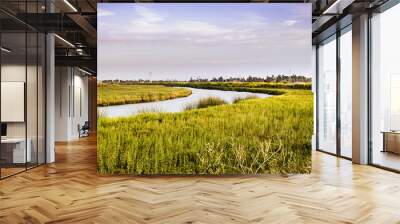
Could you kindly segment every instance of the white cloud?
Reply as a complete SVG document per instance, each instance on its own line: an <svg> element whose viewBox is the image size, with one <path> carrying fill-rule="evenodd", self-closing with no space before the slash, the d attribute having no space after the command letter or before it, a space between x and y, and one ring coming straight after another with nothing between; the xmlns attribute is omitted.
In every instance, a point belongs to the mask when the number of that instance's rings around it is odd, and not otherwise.
<svg viewBox="0 0 400 224"><path fill-rule="evenodd" d="M122 33L129 32L139 35L144 34L142 35L151 34L158 34L164 32L165 28L162 26L156 23L151 23L140 20L136 20L131 22L132 27L131 25L126 31L125 28L122 30L121 31Z"/></svg>
<svg viewBox="0 0 400 224"><path fill-rule="evenodd" d="M97 13L99 17L100 16L111 16L115 14L115 13L109 10L107 10L99 8Z"/></svg>
<svg viewBox="0 0 400 224"><path fill-rule="evenodd" d="M237 47L244 46L248 47L251 45L260 48L264 46L275 45L282 42L288 45L294 43L285 39L292 38L296 39L298 36L294 29L299 21L288 19L274 24L267 21L267 19L255 14L247 14L239 19L240 22L225 23L215 22L211 20L199 20L190 18L185 20L181 19L180 20L172 19L174 15L163 14L150 8L143 6L136 6L134 10L135 14L127 24L114 25L99 27L108 32L99 36L100 40L129 41L147 43L150 41L153 43L170 43L171 46L175 44L182 46L188 46L192 45L201 46L209 46L228 45ZM287 29L282 29L282 25L287 26Z"/></svg>
<svg viewBox="0 0 400 224"><path fill-rule="evenodd" d="M183 22L176 23L174 28L177 33L185 34L189 34L205 36L216 35L220 35L224 33L228 32L228 30L221 27L216 26L216 25L204 22L198 21L181 21Z"/></svg>
<svg viewBox="0 0 400 224"><path fill-rule="evenodd" d="M123 33L130 32L130 33L147 35L145 34L156 34L161 33L165 31L165 27L161 24L165 19L165 18L154 11L144 6L136 6L135 9L135 13L137 17L136 17L129 23L128 27L123 26L119 26L119 31Z"/></svg>
<svg viewBox="0 0 400 224"><path fill-rule="evenodd" d="M138 20L143 23L155 23L163 21L164 19L163 17L152 10L149 9L143 6L139 6L135 7L135 9L136 12L139 17Z"/></svg>
<svg viewBox="0 0 400 224"><path fill-rule="evenodd" d="M255 28L266 27L268 23L267 22L265 18L259 15L255 14L246 14L237 20L240 20L234 24L232 24L242 28Z"/></svg>
<svg viewBox="0 0 400 224"><path fill-rule="evenodd" d="M287 26L292 26L296 24L298 22L295 20L287 20L282 23Z"/></svg>

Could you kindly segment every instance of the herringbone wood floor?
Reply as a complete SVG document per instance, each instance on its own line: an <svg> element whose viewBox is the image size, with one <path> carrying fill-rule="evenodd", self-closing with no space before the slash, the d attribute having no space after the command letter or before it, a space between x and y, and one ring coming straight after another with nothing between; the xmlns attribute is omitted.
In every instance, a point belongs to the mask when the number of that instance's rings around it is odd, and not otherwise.
<svg viewBox="0 0 400 224"><path fill-rule="evenodd" d="M258 176L203 177L143 177L121 176L100 176L96 174L96 139L92 137L81 141L57 145L57 163L40 167L10 178L0 181L0 223L173 223L381 223L400 223L400 175L381 170L373 167L353 165L348 161L317 152L313 153L313 173L309 175L295 175L287 177L266 175Z"/></svg>

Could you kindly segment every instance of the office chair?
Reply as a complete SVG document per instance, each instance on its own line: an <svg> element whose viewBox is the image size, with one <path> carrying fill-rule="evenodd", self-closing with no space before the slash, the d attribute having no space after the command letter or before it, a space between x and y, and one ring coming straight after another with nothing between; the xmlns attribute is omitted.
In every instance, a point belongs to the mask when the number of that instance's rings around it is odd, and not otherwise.
<svg viewBox="0 0 400 224"><path fill-rule="evenodd" d="M90 124L89 121L85 121L84 125L81 128L79 124L78 126L79 132L79 138L84 137L90 136L89 135Z"/></svg>

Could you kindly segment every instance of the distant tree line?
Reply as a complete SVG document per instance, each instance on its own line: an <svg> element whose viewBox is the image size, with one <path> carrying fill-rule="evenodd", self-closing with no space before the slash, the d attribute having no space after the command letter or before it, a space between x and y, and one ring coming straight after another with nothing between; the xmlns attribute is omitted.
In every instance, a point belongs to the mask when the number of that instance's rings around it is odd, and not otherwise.
<svg viewBox="0 0 400 224"><path fill-rule="evenodd" d="M294 75L279 75L275 76L275 75L263 77L251 76L245 77L247 78L241 77L232 77L224 78L223 76L215 77L211 79L203 78L190 78L187 82L279 82L288 83L307 82L311 82L311 78L302 75L298 75L292 74ZM154 83L169 82L180 82L177 80L146 80L142 79L134 80L123 80L115 79L113 80L104 80L100 82L105 83L118 83L122 84L139 83L149 83L156 82Z"/></svg>
<svg viewBox="0 0 400 224"><path fill-rule="evenodd" d="M290 83L297 82L311 82L311 78L303 76L304 75L298 75L292 74L294 75L281 75L273 76L275 75L263 77L251 76L246 77L248 78L238 77L233 77L225 78L221 76L217 78L218 77L215 77L209 80L208 79L196 78L198 79L192 78L188 81L191 82L286 82Z"/></svg>

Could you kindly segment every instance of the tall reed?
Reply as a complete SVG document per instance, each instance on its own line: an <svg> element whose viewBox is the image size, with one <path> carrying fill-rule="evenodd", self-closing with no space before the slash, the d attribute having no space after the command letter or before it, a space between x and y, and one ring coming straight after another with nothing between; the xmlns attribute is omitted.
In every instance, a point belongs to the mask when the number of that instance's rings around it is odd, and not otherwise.
<svg viewBox="0 0 400 224"><path fill-rule="evenodd" d="M200 99L198 102L196 102L192 103L185 106L184 110L190 110L195 109L206 108L208 107L220 105L227 104L227 102L222 99L218 97L208 97Z"/></svg>

